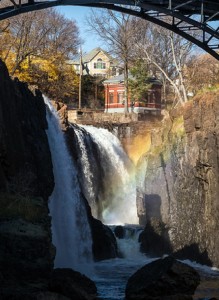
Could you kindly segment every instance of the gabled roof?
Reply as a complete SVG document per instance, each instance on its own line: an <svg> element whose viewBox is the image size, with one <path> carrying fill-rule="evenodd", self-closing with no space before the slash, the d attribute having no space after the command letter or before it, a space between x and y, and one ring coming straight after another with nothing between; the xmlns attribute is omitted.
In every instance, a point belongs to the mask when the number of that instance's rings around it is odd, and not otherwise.
<svg viewBox="0 0 219 300"><path fill-rule="evenodd" d="M89 52L84 54L82 57L83 62L86 63L87 63L94 59L96 55L97 56L100 52L102 52L107 56L109 56L106 52L99 47L98 47L94 49Z"/></svg>
<svg viewBox="0 0 219 300"><path fill-rule="evenodd" d="M82 60L84 64L88 63L92 60L101 52L103 52L109 59L111 61L115 64L118 64L114 58L108 53L106 51L99 47L98 47L96 48L95 48L89 52L84 54L82 54ZM75 56L73 60L68 60L69 64L80 64L80 56L79 54Z"/></svg>

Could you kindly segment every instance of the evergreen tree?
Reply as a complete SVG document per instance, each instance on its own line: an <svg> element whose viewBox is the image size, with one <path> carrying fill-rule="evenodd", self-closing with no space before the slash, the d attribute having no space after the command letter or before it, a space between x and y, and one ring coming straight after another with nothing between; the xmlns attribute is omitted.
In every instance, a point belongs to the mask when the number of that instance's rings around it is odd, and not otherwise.
<svg viewBox="0 0 219 300"><path fill-rule="evenodd" d="M104 78L100 77L97 77L89 75L85 75L83 76L82 77L82 107L85 107L95 109L99 109L104 108L104 88L103 84Z"/></svg>
<svg viewBox="0 0 219 300"><path fill-rule="evenodd" d="M137 101L146 102L147 100L147 93L151 86L151 85L149 81L149 76L148 67L143 60L138 60L135 64L130 70L131 75L129 79L129 89L132 101Z"/></svg>

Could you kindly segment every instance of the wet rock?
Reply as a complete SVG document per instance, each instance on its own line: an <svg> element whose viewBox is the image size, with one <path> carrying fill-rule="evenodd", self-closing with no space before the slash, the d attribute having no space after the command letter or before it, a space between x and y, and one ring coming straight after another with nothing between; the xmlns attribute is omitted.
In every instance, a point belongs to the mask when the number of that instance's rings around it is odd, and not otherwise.
<svg viewBox="0 0 219 300"><path fill-rule="evenodd" d="M114 230L115 236L120 239L123 239L125 235L125 232L123 226L119 226L121 225L117 226L116 226Z"/></svg>
<svg viewBox="0 0 219 300"><path fill-rule="evenodd" d="M64 132L69 129L68 116L67 105L61 102L55 101L51 101L52 104L58 113L60 121L60 123L61 127Z"/></svg>
<svg viewBox="0 0 219 300"><path fill-rule="evenodd" d="M80 274L80 273L67 268L62 268L64 269L55 269L52 274L51 277L49 284L49 290L56 293L61 294L71 299L76 300L74 299L81 300L92 300L96 299L97 293L97 289L94 282L84 275Z"/></svg>
<svg viewBox="0 0 219 300"><path fill-rule="evenodd" d="M56 293L50 292L41 292L36 295L36 300L69 300L70 298L64 296Z"/></svg>
<svg viewBox="0 0 219 300"><path fill-rule="evenodd" d="M113 258L118 257L118 251L117 246L116 239L113 233L109 227L105 225L100 221L90 216L89 219L91 230L93 242L93 255L95 260L98 261Z"/></svg>
<svg viewBox="0 0 219 300"><path fill-rule="evenodd" d="M214 297L212 298L205 298L199 300L218 300L218 299Z"/></svg>
<svg viewBox="0 0 219 300"><path fill-rule="evenodd" d="M192 296L200 282L200 277L198 273L191 267L187 265L177 261L173 258L169 256L163 259L156 260L140 269L129 278L126 288L126 300L138 300L142 299L153 300L192 300Z"/></svg>

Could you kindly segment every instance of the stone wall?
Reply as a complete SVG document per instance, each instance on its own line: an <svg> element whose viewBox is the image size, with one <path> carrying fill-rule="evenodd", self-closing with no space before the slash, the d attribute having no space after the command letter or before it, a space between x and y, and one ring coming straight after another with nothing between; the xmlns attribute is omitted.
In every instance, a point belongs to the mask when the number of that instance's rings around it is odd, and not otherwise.
<svg viewBox="0 0 219 300"><path fill-rule="evenodd" d="M158 244L163 245L164 241L166 251L175 252L177 257L185 257L219 267L219 217L219 139L219 95L215 93L209 93L205 95L197 97L186 105L182 116L182 111L176 111L165 118L162 129L156 130L152 136L152 145L150 151L142 157L138 163L137 196L138 213L141 224L146 225L146 229L142 237L142 250L152 254L153 240ZM150 242L147 236L150 232Z"/></svg>
<svg viewBox="0 0 219 300"><path fill-rule="evenodd" d="M74 123L81 124L91 125L95 123L105 123L105 122L109 123L118 124L149 120L150 118L155 116L159 117L161 115L161 111L160 110L156 111L151 110L146 113L104 113L103 111L81 110L75 110L69 109L68 112L68 117L69 121Z"/></svg>

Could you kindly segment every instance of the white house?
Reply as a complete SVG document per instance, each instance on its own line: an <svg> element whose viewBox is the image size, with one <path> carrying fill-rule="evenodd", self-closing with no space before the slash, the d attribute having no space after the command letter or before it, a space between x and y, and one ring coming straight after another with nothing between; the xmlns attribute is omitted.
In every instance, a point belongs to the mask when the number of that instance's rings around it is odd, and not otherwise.
<svg viewBox="0 0 219 300"><path fill-rule="evenodd" d="M118 62L110 55L105 51L102 49L98 47L87 53L83 54L82 55L82 59L83 73L84 75L88 74L94 76L98 76L106 78L108 78L111 76L119 74L119 69ZM70 60L69 59L68 63L73 66L77 73L81 72L80 71L80 55L74 58L76 59Z"/></svg>

